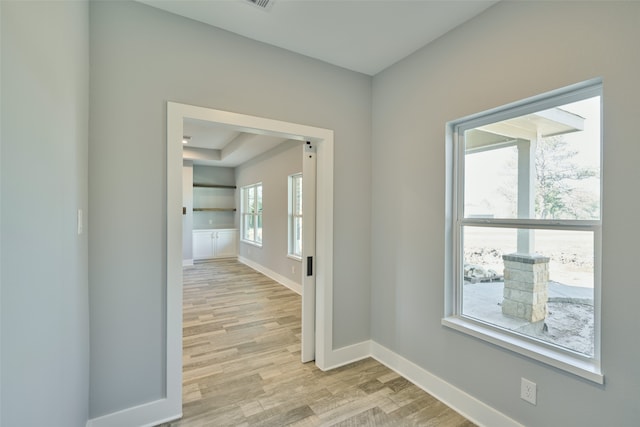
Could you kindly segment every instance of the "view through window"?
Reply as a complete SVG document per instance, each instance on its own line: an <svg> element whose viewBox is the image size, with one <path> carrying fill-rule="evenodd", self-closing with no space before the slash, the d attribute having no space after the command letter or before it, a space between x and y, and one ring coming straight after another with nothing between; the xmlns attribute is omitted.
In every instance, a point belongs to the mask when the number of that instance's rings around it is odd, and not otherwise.
<svg viewBox="0 0 640 427"><path fill-rule="evenodd" d="M289 176L289 183L288 187L289 191L289 203L288 210L289 214L288 235L288 241L289 255L295 258L302 258L302 174L300 173Z"/></svg>
<svg viewBox="0 0 640 427"><path fill-rule="evenodd" d="M242 240L260 246L262 245L262 183L252 184L241 188L241 215L242 219L241 226L241 232Z"/></svg>
<svg viewBox="0 0 640 427"><path fill-rule="evenodd" d="M511 109L506 109L458 123L455 128L456 178L454 203L453 260L457 315L467 319L588 359L598 359L597 315L601 218L601 88L599 84L553 96Z"/></svg>

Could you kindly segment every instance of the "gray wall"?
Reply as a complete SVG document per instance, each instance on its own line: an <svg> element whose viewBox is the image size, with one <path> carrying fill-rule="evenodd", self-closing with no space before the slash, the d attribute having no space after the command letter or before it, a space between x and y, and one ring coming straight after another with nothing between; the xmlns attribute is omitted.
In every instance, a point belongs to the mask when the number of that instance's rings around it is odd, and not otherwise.
<svg viewBox="0 0 640 427"><path fill-rule="evenodd" d="M298 141L288 141L257 158L238 167L236 171L236 179L238 187L238 195L240 195L240 187L261 182L263 186L263 246L259 247L240 241L239 250L240 255L301 285L301 262L287 257L288 251L288 176L302 171L303 143ZM238 202L238 213L241 206Z"/></svg>
<svg viewBox="0 0 640 427"><path fill-rule="evenodd" d="M637 425L640 418L640 345L636 330L640 283L633 267L637 264L639 229L635 226L640 205L636 187L640 179L638 134L640 49L640 2L503 2L373 78L372 285L372 338L527 426ZM598 76L604 78L604 170L603 220L602 359L606 385L600 386L440 326L444 311L445 122ZM532 406L518 398L521 375L538 384L538 405Z"/></svg>
<svg viewBox="0 0 640 427"><path fill-rule="evenodd" d="M340 326L334 332L334 345L338 347L369 339L370 227L370 194L371 78L263 44L137 3L96 1L90 4L91 80L89 183L92 233L89 250L91 329L91 365L90 416L94 417L160 398L163 393L164 339L165 249L166 104L168 100L331 129L335 131L334 252L334 323Z"/></svg>
<svg viewBox="0 0 640 427"><path fill-rule="evenodd" d="M77 208L82 208L87 215L88 76L89 66L88 37L88 2L19 2L1 1L1 16L2 63L1 78L2 95L1 168L1 302L1 424L6 427L25 426L79 427L85 425L88 413L89 361L87 229L78 236L76 225Z"/></svg>
<svg viewBox="0 0 640 427"><path fill-rule="evenodd" d="M640 204L634 184L640 181L636 122L640 99L637 76L640 65L640 4L631 2L503 2L373 79L373 148L371 141L371 79L134 3L94 1L91 6L89 31L86 2L11 2L0 2L2 49L1 205L0 210L1 369L0 422L6 426L82 426L87 418L87 405L92 418L163 396L163 326L165 250L165 104L171 100L334 129L336 133L335 184L335 346L339 347L369 338L369 320L372 338L526 425L634 425L640 417L640 345L634 335L640 286L633 273L640 231L633 227ZM606 384L598 386L439 326L443 314L444 216L444 122L596 76L603 76L605 112L602 360ZM87 210L87 181L90 185L91 240L87 262L87 234L76 235L76 208ZM87 39L91 36L91 85L90 172L87 178ZM518 388L521 375L538 383L538 404L535 408L518 399ZM87 273L90 279L91 369L88 352ZM86 399L91 374L90 405Z"/></svg>

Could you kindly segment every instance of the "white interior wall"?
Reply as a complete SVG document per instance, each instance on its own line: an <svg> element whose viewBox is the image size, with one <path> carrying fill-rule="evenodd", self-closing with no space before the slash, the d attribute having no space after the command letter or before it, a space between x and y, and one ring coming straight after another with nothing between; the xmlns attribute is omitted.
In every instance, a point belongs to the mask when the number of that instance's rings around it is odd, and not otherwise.
<svg viewBox="0 0 640 427"><path fill-rule="evenodd" d="M4 426L85 426L88 414L89 363L89 332L87 260L87 164L89 84L88 2L27 2L1 1L0 5L1 17L1 85L2 89L1 142L1 280L1 334L2 338L0 424ZM83 234L77 234L77 208L84 211Z"/></svg>
<svg viewBox="0 0 640 427"><path fill-rule="evenodd" d="M640 180L640 170L635 164L640 155L637 139L637 115L640 110L640 88L637 77L640 66L640 25L640 2L502 2L373 78L372 285L372 339L525 425L532 426L636 425L640 417L637 397L640 393L640 344L634 338L635 306L640 297L634 270L640 233L633 225L640 205L635 186ZM445 122L589 79L602 76L604 83L604 149L602 335L602 366L606 378L603 387L441 326L444 311L445 161ZM536 407L519 398L520 377L537 382L538 398Z"/></svg>

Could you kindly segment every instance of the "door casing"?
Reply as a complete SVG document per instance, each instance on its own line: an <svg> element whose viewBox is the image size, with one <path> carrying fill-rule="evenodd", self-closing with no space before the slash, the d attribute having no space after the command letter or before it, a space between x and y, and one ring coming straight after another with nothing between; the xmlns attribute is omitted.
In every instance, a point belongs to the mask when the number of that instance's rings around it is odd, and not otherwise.
<svg viewBox="0 0 640 427"><path fill-rule="evenodd" d="M160 405L167 419L180 417L182 413L182 151L183 119L188 118L208 121L241 131L282 137L314 144L316 159L315 233L316 238L314 260L315 292L314 299L315 311L314 328L307 328L307 334L314 329L315 364L324 371L332 366L333 292L333 178L334 144L333 131L326 129L219 110L171 102L167 102L167 203L166 234L167 238L166 303L166 397Z"/></svg>

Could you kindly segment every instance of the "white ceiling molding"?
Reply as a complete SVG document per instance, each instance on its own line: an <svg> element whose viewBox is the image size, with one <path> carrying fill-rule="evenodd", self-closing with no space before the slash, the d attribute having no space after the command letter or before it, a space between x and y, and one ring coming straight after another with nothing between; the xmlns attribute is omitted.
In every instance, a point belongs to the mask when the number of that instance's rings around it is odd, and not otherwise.
<svg viewBox="0 0 640 427"><path fill-rule="evenodd" d="M248 161L274 148L287 140L286 138L252 133L237 128L225 127L214 123L193 119L185 119L183 124L184 134L190 136L189 142L183 145L183 159L191 161L195 164L228 167L235 167Z"/></svg>

